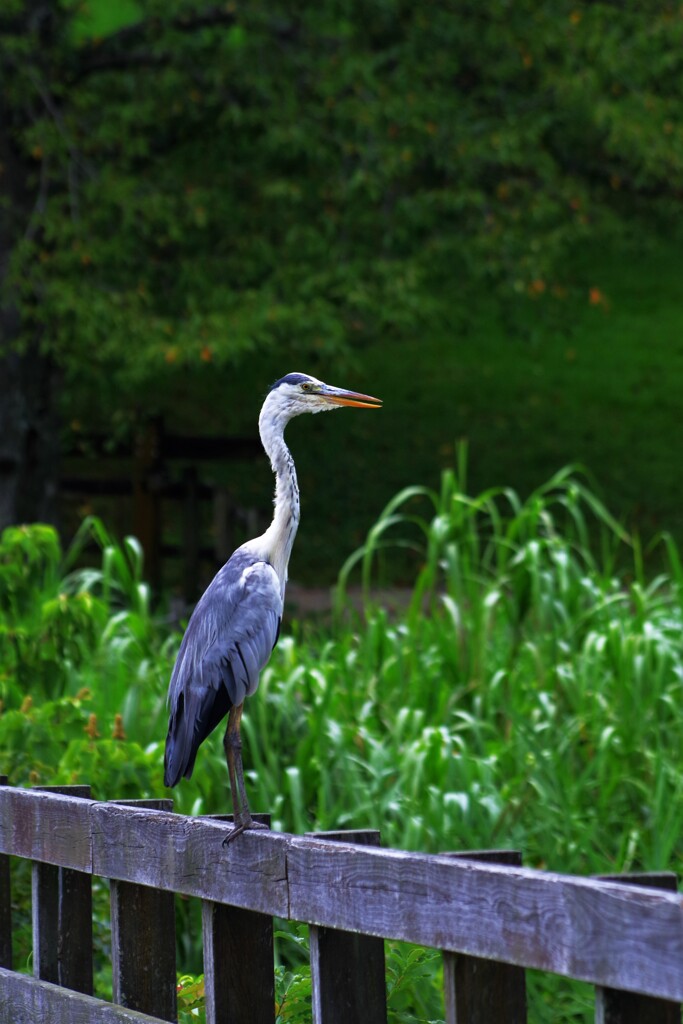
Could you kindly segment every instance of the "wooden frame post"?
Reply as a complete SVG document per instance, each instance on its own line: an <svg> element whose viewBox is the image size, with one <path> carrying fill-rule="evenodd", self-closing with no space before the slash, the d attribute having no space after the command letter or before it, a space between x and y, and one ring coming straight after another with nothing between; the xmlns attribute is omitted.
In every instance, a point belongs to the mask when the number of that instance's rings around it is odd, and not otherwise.
<svg viewBox="0 0 683 1024"><path fill-rule="evenodd" d="M348 1024L353 1021L361 1021L365 1024L386 1024L387 1014L384 939L313 925L309 928L313 1015L313 1024ZM370 846L380 846L380 832L375 830L358 830L333 832L309 833L312 838Z"/></svg>
<svg viewBox="0 0 683 1024"><path fill-rule="evenodd" d="M0 854L0 968L12 969L12 922L10 857L5 854ZM8 786L8 777L0 774L0 786Z"/></svg>
<svg viewBox="0 0 683 1024"><path fill-rule="evenodd" d="M505 963L445 951L443 955L445 1018L446 1024L513 1024L525 1024L527 1019L526 996L526 982L524 969ZM447 853L449 857L512 866L522 866L521 852L514 850L479 851Z"/></svg>
<svg viewBox="0 0 683 1024"><path fill-rule="evenodd" d="M275 1017L274 961L273 917L237 907L204 900L202 904L202 919L206 1024L273 1024ZM252 814L254 820L270 826L270 814ZM233 815L210 815L211 820L232 821Z"/></svg>
<svg viewBox="0 0 683 1024"><path fill-rule="evenodd" d="M89 995L93 994L92 901L92 880L90 875L80 871L45 863L34 862L32 868L33 967L35 977ZM73 786L37 787L42 791L89 800L91 794L89 785Z"/></svg>
<svg viewBox="0 0 683 1024"><path fill-rule="evenodd" d="M111 879L111 914L113 993L114 1002L134 1010L173 1022L177 1020L175 913L174 893L131 882L116 881ZM173 811L173 803L171 799L114 801L115 803L155 810Z"/></svg>
<svg viewBox="0 0 683 1024"><path fill-rule="evenodd" d="M679 1003L596 985L595 1024L681 1024L681 1004ZM677 875L671 872L655 872L596 876L601 880L660 889L677 892Z"/></svg>

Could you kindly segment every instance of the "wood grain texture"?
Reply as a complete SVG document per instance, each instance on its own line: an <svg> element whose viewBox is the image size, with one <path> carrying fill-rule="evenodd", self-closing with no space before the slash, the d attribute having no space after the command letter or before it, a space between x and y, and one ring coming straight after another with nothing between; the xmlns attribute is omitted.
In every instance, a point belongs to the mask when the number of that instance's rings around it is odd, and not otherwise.
<svg viewBox="0 0 683 1024"><path fill-rule="evenodd" d="M190 818L163 811L143 810L111 803L94 805L92 809L93 835L93 869L96 874L135 882L286 918L289 910L286 876L287 837L266 831L247 831L225 847L222 842L231 829L220 822L198 818Z"/></svg>
<svg viewBox="0 0 683 1024"><path fill-rule="evenodd" d="M273 1024L275 1011L273 917L256 912L209 901L202 901L202 918L205 998L207 1024ZM233 822L233 815L205 815L205 820ZM270 827L270 814L253 814L254 819Z"/></svg>
<svg viewBox="0 0 683 1024"><path fill-rule="evenodd" d="M206 1012L207 1024L274 1024L275 1013L273 918L250 910L204 901L202 905L202 917Z"/></svg>
<svg viewBox="0 0 683 1024"><path fill-rule="evenodd" d="M92 909L92 877L88 874L66 868L59 868L58 942L58 981L63 986L90 995L93 991L93 932Z"/></svg>
<svg viewBox="0 0 683 1024"><path fill-rule="evenodd" d="M226 847L221 844L228 828L220 823L157 811L0 786L0 852L224 903L319 926L408 941L435 948L547 971L609 987L679 1001L683 998L683 901L680 895L634 886L483 863L290 836L264 831L246 832Z"/></svg>
<svg viewBox="0 0 683 1024"><path fill-rule="evenodd" d="M59 913L59 869L56 865L33 862L32 867L32 913L33 963L34 977L59 985L58 953Z"/></svg>
<svg viewBox="0 0 683 1024"><path fill-rule="evenodd" d="M0 853L7 853L37 861L59 865L90 873L92 869L89 808L93 805L92 801L51 792L7 788L0 788Z"/></svg>
<svg viewBox="0 0 683 1024"><path fill-rule="evenodd" d="M489 1024L494 1021L498 1024L527 1024L525 972L523 968L496 961L449 952L444 952L443 957L445 1024ZM521 852L514 850L487 850L450 853L450 857L494 864L503 864L520 867L522 863Z"/></svg>
<svg viewBox="0 0 683 1024"><path fill-rule="evenodd" d="M9 855L0 854L0 968L12 969L12 919L11 896L11 872ZM7 786L7 777L0 775L0 787Z"/></svg>
<svg viewBox="0 0 683 1024"><path fill-rule="evenodd" d="M379 850L293 838L287 854L291 918L405 941L544 970L594 983L676 999L683 995L683 900L677 895L536 871L391 850Z"/></svg>
<svg viewBox="0 0 683 1024"><path fill-rule="evenodd" d="M90 874L68 868L34 862L32 876L33 898L32 904L33 928L34 976L88 994L93 992L92 903L92 880ZM63 787L40 787L40 792L48 792L88 800L90 796L90 786L67 786Z"/></svg>
<svg viewBox="0 0 683 1024"><path fill-rule="evenodd" d="M596 987L595 1024L681 1024L681 1003L600 986ZM678 885L677 875L669 872L625 875L601 876L602 880L648 887L676 892Z"/></svg>
<svg viewBox="0 0 683 1024"><path fill-rule="evenodd" d="M177 1021L175 911L173 894L125 882L111 881L111 923L113 994L114 1001L132 1009L153 1015L166 1021Z"/></svg>
<svg viewBox="0 0 683 1024"><path fill-rule="evenodd" d="M387 1015L384 939L325 927L310 926L310 951L313 1024L347 1024L352 1021L361 1021L365 1024L386 1024ZM375 830L319 833L316 838L329 842L345 842L357 845L380 847L380 832Z"/></svg>
<svg viewBox="0 0 683 1024"><path fill-rule="evenodd" d="M177 1020L175 898L173 893L165 890L113 879L110 883L113 999L119 1004L173 1022ZM153 801L126 801L124 805L134 822L141 811L167 812L173 804L167 799Z"/></svg>
<svg viewBox="0 0 683 1024"><path fill-rule="evenodd" d="M160 1024L158 1019L64 988L4 969L0 969L0 1021L15 1024Z"/></svg>

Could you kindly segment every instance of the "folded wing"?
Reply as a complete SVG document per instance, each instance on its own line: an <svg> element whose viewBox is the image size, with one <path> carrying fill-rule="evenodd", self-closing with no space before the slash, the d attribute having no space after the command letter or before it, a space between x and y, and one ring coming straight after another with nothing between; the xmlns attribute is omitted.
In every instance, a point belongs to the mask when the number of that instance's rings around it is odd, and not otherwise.
<svg viewBox="0 0 683 1024"><path fill-rule="evenodd" d="M238 705L257 688L261 671L267 662L278 637L282 611L281 584L271 564L238 549L212 581L193 612L180 648L170 683L168 699L170 712L165 757L165 784L173 787L182 776L191 777L198 747L234 705Z"/></svg>

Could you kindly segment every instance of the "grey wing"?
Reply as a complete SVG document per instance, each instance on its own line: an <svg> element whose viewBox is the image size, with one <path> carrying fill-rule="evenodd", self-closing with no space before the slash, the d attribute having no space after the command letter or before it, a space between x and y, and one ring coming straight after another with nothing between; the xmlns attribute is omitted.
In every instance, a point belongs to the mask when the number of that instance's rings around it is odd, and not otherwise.
<svg viewBox="0 0 683 1024"><path fill-rule="evenodd" d="M278 637L282 611L282 598L280 582L272 565L238 550L215 577L195 608L179 650L169 687L168 701L170 714L165 757L165 785L174 786L182 776L189 778L193 769L198 747L234 705L238 705L257 688L261 671L267 662Z"/></svg>

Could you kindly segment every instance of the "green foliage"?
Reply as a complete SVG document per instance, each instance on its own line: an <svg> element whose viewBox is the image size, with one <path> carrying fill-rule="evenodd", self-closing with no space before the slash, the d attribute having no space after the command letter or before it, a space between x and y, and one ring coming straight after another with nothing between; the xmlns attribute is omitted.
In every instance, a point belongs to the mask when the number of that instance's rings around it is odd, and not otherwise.
<svg viewBox="0 0 683 1024"><path fill-rule="evenodd" d="M195 977L191 975L183 975L178 978L178 1016L179 1024L204 1024L205 1020L204 1005L204 983L203 976Z"/></svg>
<svg viewBox="0 0 683 1024"><path fill-rule="evenodd" d="M247 353L275 347L327 362L379 336L404 337L450 319L454 287L462 297L474 280L512 296L561 298L577 284L567 271L567 253L590 237L624 237L670 216L683 178L683 140L674 115L681 98L682 21L670 5L577 5L567 0L474 6L325 3L300 7L274 2L219 7L181 0L128 3L117 21L95 0L88 16L75 4L50 3L49 31L29 19L30 4L17 0L14 20L0 20L0 68L20 153L28 169L29 223L16 223L12 281L29 332L38 320L47 346L65 369L69 414L115 409L124 419L137 404L159 408L190 367L232 364Z"/></svg>
<svg viewBox="0 0 683 1024"><path fill-rule="evenodd" d="M148 587L141 579L142 563L139 543L131 537L117 545L98 520L86 520L66 555L62 553L57 534L52 527L40 525L6 529L0 540L0 697L4 709L0 721L0 748L5 754L5 768L11 780L70 784L83 780L92 784L95 795L107 796L107 785L114 781L116 793L136 796L141 789L162 788L157 753L142 749L162 733L164 713L163 689L169 642L150 614ZM72 569L91 541L95 541L101 553L101 567ZM133 742L125 738L131 727L137 735ZM146 705L144 719L139 719L141 701Z"/></svg>
<svg viewBox="0 0 683 1024"><path fill-rule="evenodd" d="M615 522L577 470L562 470L524 501L507 488L470 496L465 489L465 454L461 450L458 471L445 471L440 492L416 486L399 493L373 526L363 547L341 570L336 621L327 628L299 628L281 639L243 721L248 786L253 810L269 810L278 830L380 827L385 845L428 851L514 846L529 865L582 874L631 870L679 869L683 850L682 733L679 710L683 696L683 573L680 552L669 536L658 539L662 573L651 579L644 574L642 547ZM0 718L0 764L16 784L90 782L97 797L161 796L165 690L177 642L148 613L134 544L115 545L98 523L89 528L100 541L101 567L77 571L45 527L7 532L2 539L1 661L4 708ZM442 1014L437 955L390 943L388 950L389 1006L395 1022L438 1020ZM307 1020L310 993L304 930L284 925L278 939L278 1011L281 1022ZM219 734L203 744L194 777L173 794L181 813L224 812L228 793ZM532 975L532 1009L537 1022L590 1020L588 988ZM372 599L394 549L414 562L415 584L403 612L390 614ZM200 971L198 908L182 900L181 961L184 970ZM55 650L69 649L69 673L47 673L37 653L46 634ZM46 619L44 609L62 594L89 610L90 620L63 615ZM15 633L32 659L36 687L18 684ZM354 572L360 572L366 599L360 612L349 609L344 597ZM187 1014L200 994L200 978L187 983ZM125 716L131 691L135 712Z"/></svg>

